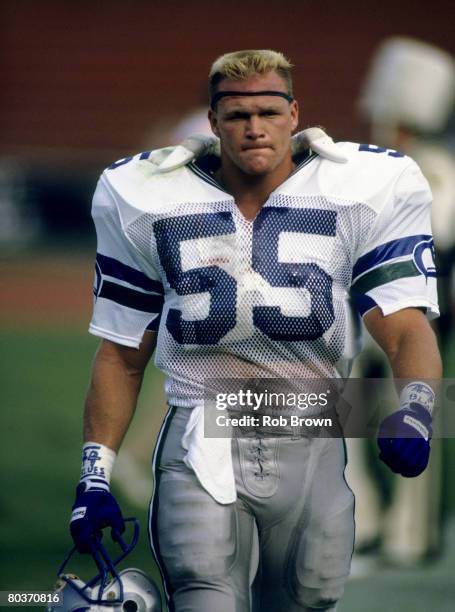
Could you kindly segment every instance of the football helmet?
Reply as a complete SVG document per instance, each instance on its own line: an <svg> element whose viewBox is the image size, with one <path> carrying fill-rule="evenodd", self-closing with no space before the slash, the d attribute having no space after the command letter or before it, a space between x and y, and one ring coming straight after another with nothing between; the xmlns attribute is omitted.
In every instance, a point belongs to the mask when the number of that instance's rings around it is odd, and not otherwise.
<svg viewBox="0 0 455 612"><path fill-rule="evenodd" d="M127 543L122 536L116 533L116 541L121 549L121 553L113 560L102 543L102 533L98 533L91 546L91 554L99 572L86 583L74 574L65 573L65 569L76 551L76 547L72 548L58 570L58 580L54 594L59 596L59 601L51 604L47 608L47 612L162 612L160 592L155 584L143 571L131 567L118 572L117 567L121 562L133 549L138 541L139 531L139 525L137 519L129 518L124 521L133 525L133 530L131 541Z"/></svg>

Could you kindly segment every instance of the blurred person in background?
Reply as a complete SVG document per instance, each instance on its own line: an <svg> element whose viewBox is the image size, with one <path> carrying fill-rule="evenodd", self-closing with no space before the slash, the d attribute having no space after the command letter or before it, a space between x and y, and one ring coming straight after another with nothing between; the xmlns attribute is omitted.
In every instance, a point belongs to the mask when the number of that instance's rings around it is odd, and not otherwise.
<svg viewBox="0 0 455 612"><path fill-rule="evenodd" d="M382 43L373 56L360 99L360 109L371 125L371 141L382 147L396 149L414 158L429 182L433 194L432 223L438 269L438 289L441 317L436 322L441 345L453 340L453 324L455 297L454 274L455 252L455 159L443 142L443 131L453 110L455 95L455 63L453 57L440 49L421 41L404 37L391 37ZM377 483L373 480L371 467L367 460L365 440L350 438L348 442L348 456L347 478L356 495L356 550L360 552L374 552L380 544L385 561L395 564L414 565L432 557L440 551L441 539L441 496L442 474L441 459L442 447L441 440L434 440L432 456L428 469L416 479L393 478L391 503L384 514L382 495ZM367 334L367 347L357 360L352 373L353 377L382 377L388 370L387 359Z"/></svg>
<svg viewBox="0 0 455 612"><path fill-rule="evenodd" d="M0 248L12 252L28 247L36 242L41 237L42 231L41 221L34 206L27 188L26 172L22 165L16 160L3 157L0 161L0 212L1 216L0 233Z"/></svg>

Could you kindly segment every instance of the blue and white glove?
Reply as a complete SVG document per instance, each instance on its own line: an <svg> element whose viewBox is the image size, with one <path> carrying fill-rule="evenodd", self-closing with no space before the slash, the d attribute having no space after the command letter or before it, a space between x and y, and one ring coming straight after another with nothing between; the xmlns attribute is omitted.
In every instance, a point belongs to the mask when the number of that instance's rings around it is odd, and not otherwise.
<svg viewBox="0 0 455 612"><path fill-rule="evenodd" d="M96 537L100 537L100 533L103 528L108 526L112 528L111 534L115 541L116 535L124 532L125 526L121 511L114 497L109 490L110 477L116 456L114 451L99 443L87 442L83 447L81 478L76 490L76 497L70 521L70 531L77 550L81 553L91 552L91 545Z"/></svg>
<svg viewBox="0 0 455 612"><path fill-rule="evenodd" d="M400 395L400 409L384 419L380 426L377 440L380 451L379 458L394 472L406 477L414 477L420 475L426 468L429 460L430 450L430 441L432 437L432 412L434 404L434 393L430 386L422 382L413 382L404 387Z"/></svg>

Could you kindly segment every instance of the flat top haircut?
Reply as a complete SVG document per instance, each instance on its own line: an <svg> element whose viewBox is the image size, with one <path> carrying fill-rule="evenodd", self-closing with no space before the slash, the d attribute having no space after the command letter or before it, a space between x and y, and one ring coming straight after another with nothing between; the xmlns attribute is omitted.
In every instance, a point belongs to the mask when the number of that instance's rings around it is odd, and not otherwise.
<svg viewBox="0 0 455 612"><path fill-rule="evenodd" d="M243 80L256 75L263 75L273 71L277 72L285 81L288 95L292 97L292 78L291 73L292 65L289 61L282 53L272 50L244 50L227 53L217 58L212 65L209 74L209 100L211 100L217 91L217 87L221 80L226 79L239 80Z"/></svg>

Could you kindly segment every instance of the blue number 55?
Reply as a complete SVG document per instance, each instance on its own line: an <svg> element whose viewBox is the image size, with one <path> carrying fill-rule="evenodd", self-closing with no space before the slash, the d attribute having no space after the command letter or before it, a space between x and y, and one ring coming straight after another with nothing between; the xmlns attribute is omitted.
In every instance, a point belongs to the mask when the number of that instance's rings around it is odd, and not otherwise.
<svg viewBox="0 0 455 612"><path fill-rule="evenodd" d="M284 315L280 306L253 306L253 324L272 340L281 341L316 340L333 324L332 278L316 263L283 263L278 260L279 237L282 232L302 233L302 240L308 234L336 236L336 211L312 209L295 209L283 207L266 207L261 210L253 224L252 266L272 287L295 288L305 288L310 298L310 312L306 317ZM198 320L183 319L181 310L170 307L166 321L166 327L177 343L185 344L215 345L236 325L237 283L235 278L217 265L213 265L183 270L180 249L182 241L234 234L236 230L231 212L220 212L188 215L160 220L154 223L154 231L160 261L171 287L181 296L203 293L210 293L210 306L207 316Z"/></svg>

